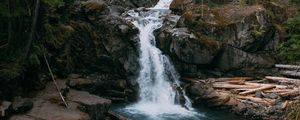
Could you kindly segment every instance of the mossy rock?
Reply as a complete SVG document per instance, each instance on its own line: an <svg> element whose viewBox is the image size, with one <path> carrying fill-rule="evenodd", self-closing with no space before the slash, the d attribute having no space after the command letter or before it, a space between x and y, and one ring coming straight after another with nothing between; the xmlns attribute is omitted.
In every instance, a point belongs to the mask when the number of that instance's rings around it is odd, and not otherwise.
<svg viewBox="0 0 300 120"><path fill-rule="evenodd" d="M84 8L85 6L86 11L91 12L89 11L96 12L103 12L107 7L107 6L104 1L100 0L90 0L88 1L83 3Z"/></svg>

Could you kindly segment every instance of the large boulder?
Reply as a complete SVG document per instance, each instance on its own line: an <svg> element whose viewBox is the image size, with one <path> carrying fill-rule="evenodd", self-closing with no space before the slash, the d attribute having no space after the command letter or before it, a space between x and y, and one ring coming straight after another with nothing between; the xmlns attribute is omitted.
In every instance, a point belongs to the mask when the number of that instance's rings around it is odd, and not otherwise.
<svg viewBox="0 0 300 120"><path fill-rule="evenodd" d="M103 119L107 116L109 108L110 108L111 102L110 100L106 99L93 95L90 94L86 92L73 90L70 90L70 92L68 95L68 99L73 102L80 104L79 108L84 112L88 113L89 115L91 120L98 120Z"/></svg>
<svg viewBox="0 0 300 120"><path fill-rule="evenodd" d="M26 112L32 109L33 105L33 103L30 99L26 98L22 98L19 97L15 98L15 99L12 104L12 109L15 114L18 114Z"/></svg>
<svg viewBox="0 0 300 120"><path fill-rule="evenodd" d="M166 33L161 33L159 41L161 49L168 50L168 53L172 54L170 55L172 56L176 56L177 59L185 63L191 64L198 65L210 64L219 51L221 47L220 43L217 41L209 39L204 36L199 37L192 33L186 28L175 28L168 31L164 32ZM167 38L169 39L165 39L165 37Z"/></svg>

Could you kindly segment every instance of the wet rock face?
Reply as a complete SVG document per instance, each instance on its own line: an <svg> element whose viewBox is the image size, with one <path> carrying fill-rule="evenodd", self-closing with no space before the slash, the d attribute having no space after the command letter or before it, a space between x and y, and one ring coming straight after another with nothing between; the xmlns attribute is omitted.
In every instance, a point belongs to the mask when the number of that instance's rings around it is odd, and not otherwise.
<svg viewBox="0 0 300 120"><path fill-rule="evenodd" d="M202 68L203 65L207 67L228 71L228 70L239 69L267 68L275 62L270 56L275 49L281 37L280 24L283 20L279 18L286 18L286 11L282 9L285 6L280 6L276 3L268 2L266 4L246 5L241 5L233 4L228 1L217 0L212 2L220 5L213 7L206 4L201 5L201 1L192 1L174 0L170 7L173 13L182 16L174 27L164 27L162 31L166 32L159 35L159 46L167 53L169 53L174 62L183 65L176 65L178 70L183 70L183 72L195 72ZM272 18L270 14L274 14L278 15L278 19ZM190 70L186 70L181 66L190 66ZM188 37L194 34L194 38ZM169 46L165 44L171 44Z"/></svg>
<svg viewBox="0 0 300 120"><path fill-rule="evenodd" d="M56 48L48 50L55 56L59 56L55 58L56 63L52 63L62 71L71 72L89 72L109 73L113 76L117 76L125 78L127 76L134 75L138 68L136 42L134 38L138 32L138 30L134 28L132 24L120 16L121 13L114 13L113 8L117 6L121 9L125 9L126 6L116 4L103 0L93 0L81 1L79 0L75 2L70 6L69 13L70 13L66 18L68 22L61 22L62 24L53 23L51 26L55 26L55 37L57 37L60 43L51 42L47 43L49 48ZM60 21L59 17L53 16L54 21Z"/></svg>
<svg viewBox="0 0 300 120"><path fill-rule="evenodd" d="M236 48L234 47L228 46L224 48L223 49L223 50L218 58L215 62L217 67L223 70L237 69L250 68L267 68L272 66L275 62L272 58L266 56L248 53L242 50Z"/></svg>
<svg viewBox="0 0 300 120"><path fill-rule="evenodd" d="M213 59L217 54L217 53L220 48L220 44L216 41L212 41L211 43L207 43L206 39L201 39L196 36L192 33L186 28L175 28L171 30L161 34L161 38L159 38L160 46L162 46L162 49L168 50L168 52L174 56L176 56L176 60L177 59L185 63L198 65L211 63ZM164 37L168 38L167 41ZM163 48L163 47L167 47L168 48Z"/></svg>

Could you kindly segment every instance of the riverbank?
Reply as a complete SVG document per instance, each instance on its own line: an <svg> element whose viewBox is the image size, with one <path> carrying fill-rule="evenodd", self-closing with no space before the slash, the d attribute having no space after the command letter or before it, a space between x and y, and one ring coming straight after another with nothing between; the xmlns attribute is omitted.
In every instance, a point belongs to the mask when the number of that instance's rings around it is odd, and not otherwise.
<svg viewBox="0 0 300 120"><path fill-rule="evenodd" d="M197 114L198 118L210 120L241 119L260 119L264 120L273 119L285 119L287 120L296 118L299 104L299 80L295 79L280 77L269 77L269 76L262 79L256 79L249 77L216 78L210 78L205 80L186 78L181 79L186 83L185 88L189 96L192 100L193 105ZM85 120L90 119L112 119L110 118L119 119L134 119L146 116L141 113L133 114L127 111L126 113L129 102L112 101L107 98L104 98L93 95L85 91L80 91L86 86L92 87L94 83L90 80L73 74L66 79L57 79L60 88L69 106L68 110L65 107L56 90L53 82L49 82L43 90L31 93L25 98L15 98L12 102L4 101L1 108L5 109L4 114L6 115L5 119L15 120L20 119L51 119L55 120L60 119L81 119ZM193 116L189 118L193 120Z"/></svg>

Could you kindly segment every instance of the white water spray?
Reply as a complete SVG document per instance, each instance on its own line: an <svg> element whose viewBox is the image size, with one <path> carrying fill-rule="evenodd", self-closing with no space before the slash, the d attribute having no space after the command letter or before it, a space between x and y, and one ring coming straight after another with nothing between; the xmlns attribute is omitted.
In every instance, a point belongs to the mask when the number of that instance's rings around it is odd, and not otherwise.
<svg viewBox="0 0 300 120"><path fill-rule="evenodd" d="M180 87L179 80L179 76L170 61L156 46L155 36L153 34L154 31L158 29L163 26L163 21L162 17L170 12L169 7L172 1L173 0L160 0L155 7L150 8L146 11L139 11L137 12L133 10L128 11L129 18L132 22L140 31L139 35L140 51L139 63L141 67L137 81L140 89L139 94L140 101L136 104L128 108L129 110L143 112L150 115L155 116L163 114L189 114L192 109L190 100L185 94L184 90ZM177 103L176 102L176 92L182 92L181 94L185 100L184 107ZM179 88L181 90L175 90Z"/></svg>

